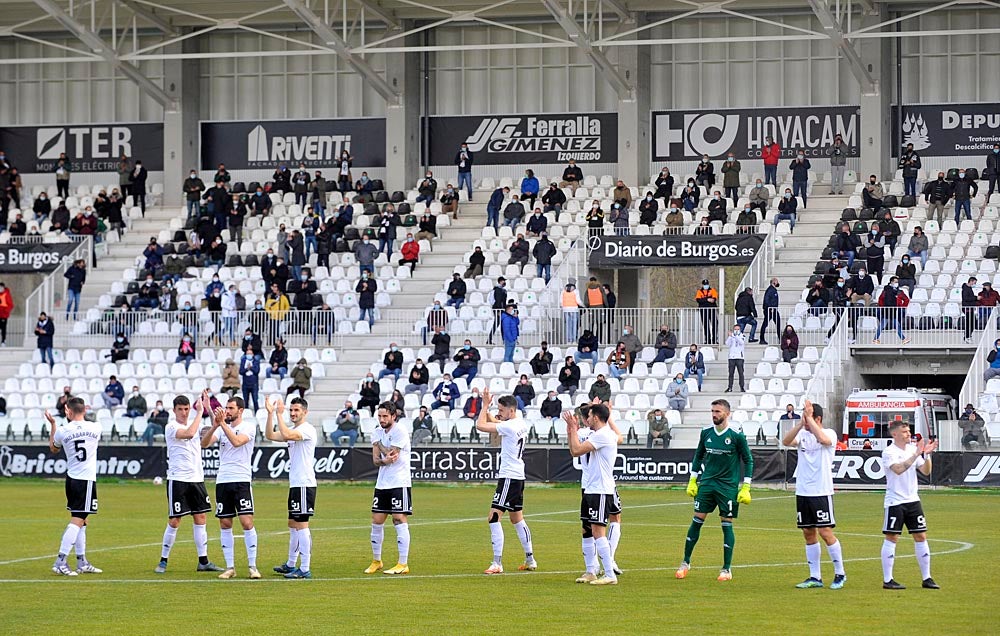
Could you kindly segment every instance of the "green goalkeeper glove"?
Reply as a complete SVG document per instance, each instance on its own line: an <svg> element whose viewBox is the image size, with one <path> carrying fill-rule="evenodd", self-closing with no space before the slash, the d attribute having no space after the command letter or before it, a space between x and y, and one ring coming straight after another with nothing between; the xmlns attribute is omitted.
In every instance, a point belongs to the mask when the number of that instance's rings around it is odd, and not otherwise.
<svg viewBox="0 0 1000 636"><path fill-rule="evenodd" d="M740 489L737 496L737 502L741 504L750 504L752 500L750 492L750 484L744 483Z"/></svg>
<svg viewBox="0 0 1000 636"><path fill-rule="evenodd" d="M691 476L686 489L687 496L695 498L698 492L697 476Z"/></svg>

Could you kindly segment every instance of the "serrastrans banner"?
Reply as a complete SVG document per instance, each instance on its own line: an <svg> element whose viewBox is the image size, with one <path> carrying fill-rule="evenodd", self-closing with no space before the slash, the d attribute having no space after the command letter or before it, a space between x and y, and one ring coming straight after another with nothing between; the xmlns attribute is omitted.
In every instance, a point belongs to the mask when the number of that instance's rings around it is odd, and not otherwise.
<svg viewBox="0 0 1000 636"><path fill-rule="evenodd" d="M436 481L459 482L463 481L486 482L497 481L500 467L500 449L491 447L421 447L411 448L411 476L414 481ZM525 476L527 481L547 481L547 449L539 448L526 448L522 455L525 465ZM375 480L379 469L372 464L370 449L355 449L354 480Z"/></svg>
<svg viewBox="0 0 1000 636"><path fill-rule="evenodd" d="M572 159L579 162L617 162L617 113L566 113L562 114L541 114L452 116L430 117L428 124L429 163L436 166L451 165L462 143L466 143L473 154L474 165L509 165L562 164Z"/></svg>
<svg viewBox="0 0 1000 636"><path fill-rule="evenodd" d="M915 151L922 156L984 156L991 152L993 145L1000 142L1000 103L913 105L902 105L902 127L898 121L898 108L892 108L894 151L897 155L901 147L912 143ZM984 165L977 164L973 166L982 170ZM901 131L903 140L898 140Z"/></svg>
<svg viewBox="0 0 1000 636"><path fill-rule="evenodd" d="M152 171L163 170L163 123L111 123L56 126L34 126L0 127L0 149L5 150L8 160L22 173L46 173L55 171L56 163L63 152L69 160L71 172L116 172L120 156L124 153L132 161L141 160L146 169Z"/></svg>
<svg viewBox="0 0 1000 636"><path fill-rule="evenodd" d="M630 236L596 235L588 237L589 266L596 268L632 268L656 266L684 266L741 265L750 263L761 249L766 236L759 234L739 234L735 235L698 235Z"/></svg>
<svg viewBox="0 0 1000 636"><path fill-rule="evenodd" d="M738 160L760 159L762 147L769 136L779 144L783 156L790 161L801 148L807 157L824 158L826 149L832 145L836 134L841 134L849 157L860 156L860 121L859 106L838 106L784 107L739 109L651 111L652 139L652 161L664 161L699 160L705 155L717 160L732 151Z"/></svg>
<svg viewBox="0 0 1000 636"><path fill-rule="evenodd" d="M219 163L224 163L229 170L272 169L285 164L294 171L301 162L310 170L337 167L342 150L347 150L352 156L354 167L385 167L385 118L360 118L355 119L328 119L219 122L201 122L201 166L203 170L215 170Z"/></svg>
<svg viewBox="0 0 1000 636"><path fill-rule="evenodd" d="M76 248L78 244L73 242L55 243L36 242L38 243L0 243L0 274L17 273L46 273L54 271L64 259L68 257Z"/></svg>

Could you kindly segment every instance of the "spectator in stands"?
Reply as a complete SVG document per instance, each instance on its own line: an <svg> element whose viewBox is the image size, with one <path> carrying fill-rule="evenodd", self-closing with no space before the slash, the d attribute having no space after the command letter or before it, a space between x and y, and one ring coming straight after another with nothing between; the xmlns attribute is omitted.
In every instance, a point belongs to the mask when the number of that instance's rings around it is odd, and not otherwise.
<svg viewBox="0 0 1000 636"><path fill-rule="evenodd" d="M144 397L140 394L138 386L133 386L126 405L126 417L133 418L143 417L148 410L148 406Z"/></svg>
<svg viewBox="0 0 1000 636"><path fill-rule="evenodd" d="M558 375L558 380L557 393L568 393L572 398L578 390L581 376L579 367L574 361L573 357L567 355L565 362ZM562 410L560 405L560 412Z"/></svg>
<svg viewBox="0 0 1000 636"><path fill-rule="evenodd" d="M185 366L185 370L187 370L191 362L194 361L196 353L196 345L190 333L186 332L182 335L181 341L178 347L178 354L175 360L176 364L183 362Z"/></svg>
<svg viewBox="0 0 1000 636"><path fill-rule="evenodd" d="M613 378L619 379L629 372L633 361L632 356L627 350L624 342L619 341L614 350L610 352L606 360L609 367L609 372Z"/></svg>
<svg viewBox="0 0 1000 636"><path fill-rule="evenodd" d="M891 212L886 209L883 215L883 219L880 223L880 227L885 238L886 245L889 247L890 255L894 255L895 248L901 234L901 229L899 225L894 219Z"/></svg>
<svg viewBox="0 0 1000 636"><path fill-rule="evenodd" d="M70 162L65 153L60 153L59 157L55 165L54 171L56 180L57 191L57 195L65 200L69 195L69 184L71 173L71 167Z"/></svg>
<svg viewBox="0 0 1000 636"><path fill-rule="evenodd" d="M944 220L944 208L948 203L952 195L952 183L946 180L944 172L939 171L936 180L925 182L922 192L924 197L925 203L929 204L927 215L928 220L937 220L940 226Z"/></svg>
<svg viewBox="0 0 1000 636"><path fill-rule="evenodd" d="M278 229L275 241L277 245L278 249L279 258L283 258L287 262L291 260L290 250L288 244L290 236L284 223L280 223Z"/></svg>
<svg viewBox="0 0 1000 636"><path fill-rule="evenodd" d="M656 178L654 182L656 189L654 197L658 199L669 199L673 196L675 181L668 167L664 166Z"/></svg>
<svg viewBox="0 0 1000 636"><path fill-rule="evenodd" d="M286 397L297 391L301 399L305 399L305 394L311 387L312 369L308 366L308 362L305 358L301 358L296 365L290 372L292 383L286 391Z"/></svg>
<svg viewBox="0 0 1000 636"><path fill-rule="evenodd" d="M252 399L254 413L259 409L258 401L259 383L260 363L255 351L251 348L246 351L241 358L239 364L240 373L242 380L242 397L247 408L249 408Z"/></svg>
<svg viewBox="0 0 1000 636"><path fill-rule="evenodd" d="M874 280L868 276L866 271L863 267L856 275L852 276L847 285L850 301L853 304L861 306L867 306L871 304L874 291Z"/></svg>
<svg viewBox="0 0 1000 636"><path fill-rule="evenodd" d="M740 327L742 333L748 324L752 327L749 340L750 344L757 342L756 334L758 322L756 306L753 296L753 292L751 287L747 287L740 293L735 302L735 310L737 318L737 323Z"/></svg>
<svg viewBox="0 0 1000 636"><path fill-rule="evenodd" d="M227 248L227 244L222 240L221 236L216 236L213 240L207 252L206 265L209 267L215 267L217 272L225 263Z"/></svg>
<svg viewBox="0 0 1000 636"><path fill-rule="evenodd" d="M303 218L300 227L304 242L305 252L305 261L308 261L313 251L317 251L317 242L316 235L319 230L321 221L314 211L310 209Z"/></svg>
<svg viewBox="0 0 1000 636"><path fill-rule="evenodd" d="M315 213L325 220L326 200L326 180L322 175L321 170L316 170L313 178L311 187L312 195L312 208Z"/></svg>
<svg viewBox="0 0 1000 636"><path fill-rule="evenodd" d="M551 366L553 359L553 355L548 349L548 342L543 340L541 343L540 349L531 359L530 364L533 374L539 376L548 374L551 370Z"/></svg>
<svg viewBox="0 0 1000 636"><path fill-rule="evenodd" d="M307 258L304 251L304 247L305 241L302 233L297 229L293 230L288 240L288 249L290 253L290 263L292 276L294 280L299 280L302 275L302 268L307 264Z"/></svg>
<svg viewBox="0 0 1000 636"><path fill-rule="evenodd" d="M397 262L399 266L409 265L411 273L415 271L415 267L419 260L420 249L419 244L412 233L407 233L403 246L401 248L401 254L402 258Z"/></svg>
<svg viewBox="0 0 1000 636"><path fill-rule="evenodd" d="M603 210L600 205L600 201L594 199L591 210L587 212L585 219L588 225L588 232L590 236L600 235L603 234L604 220L605 215Z"/></svg>
<svg viewBox="0 0 1000 636"><path fill-rule="evenodd" d="M282 379L286 376L288 364L288 353L283 340L279 339L276 342L268 361L268 366L265 371L265 375L268 379L275 375Z"/></svg>
<svg viewBox="0 0 1000 636"><path fill-rule="evenodd" d="M413 422L413 432L411 442L412 445L421 445L428 441L432 441L436 437L440 439L440 435L434 422L426 406L421 406L418 413Z"/></svg>
<svg viewBox="0 0 1000 636"><path fill-rule="evenodd" d="M631 373L636 362L644 347L641 341L632 325L625 325L622 331L622 335L619 341L625 344L625 348L630 356L630 363L627 370Z"/></svg>
<svg viewBox="0 0 1000 636"><path fill-rule="evenodd" d="M627 187L622 179L618 179L615 188L612 190L611 195L612 200L617 203L626 210L630 208L632 204L632 196L630 188Z"/></svg>
<svg viewBox="0 0 1000 636"><path fill-rule="evenodd" d="M676 373L674 381L667 386L666 391L669 408L678 411L682 411L686 409L689 395L689 390L685 379L683 373Z"/></svg>
<svg viewBox="0 0 1000 636"><path fill-rule="evenodd" d="M831 260L831 261L826 271L823 276L822 281L823 287L827 289L831 289L835 287L838 279L848 275L848 270L835 255Z"/></svg>
<svg viewBox="0 0 1000 636"><path fill-rule="evenodd" d="M373 245L367 236L363 236L360 241L355 242L353 250L354 255L358 263L361 272L374 273L374 261L380 253L380 249Z"/></svg>
<svg viewBox="0 0 1000 636"><path fill-rule="evenodd" d="M163 266L163 249L159 246L155 237L150 239L149 243L143 252L145 258L144 269L154 272Z"/></svg>
<svg viewBox="0 0 1000 636"><path fill-rule="evenodd" d="M794 234L794 228L797 218L797 200L792 194L791 190L786 188L782 198L778 204L778 212L775 217L774 224L776 226L782 221L790 221L790 231Z"/></svg>
<svg viewBox="0 0 1000 636"><path fill-rule="evenodd" d="M911 261L909 255L903 255L901 262L897 267L895 274L899 281L901 286L908 288L908 293L911 297L916 283L916 270L915 266Z"/></svg>
<svg viewBox="0 0 1000 636"><path fill-rule="evenodd" d="M221 346L223 333L221 311L222 313L222 294L220 289L216 288L212 292L206 299L206 308L210 314L213 327L212 331L207 340L207 343L211 343L213 339Z"/></svg>
<svg viewBox="0 0 1000 636"><path fill-rule="evenodd" d="M644 198L640 203L639 208L640 213L639 224L645 225L652 227L655 223L657 219L658 207L658 203L654 197L652 191L647 191Z"/></svg>
<svg viewBox="0 0 1000 636"><path fill-rule="evenodd" d="M691 344L689 351L685 354L684 363L685 370L684 377L686 379L693 375L697 377L698 390L701 392L705 370L705 366L703 354L699 351L696 344Z"/></svg>
<svg viewBox="0 0 1000 636"><path fill-rule="evenodd" d="M597 378L592 384L588 394L588 399L592 401L597 399L604 403L611 401L611 387L603 374L598 374Z"/></svg>
<svg viewBox="0 0 1000 636"><path fill-rule="evenodd" d="M987 359L989 366L985 371L984 376L984 381L988 382L991 378L1000 377L1000 339L997 339L994 343L994 349L988 354Z"/></svg>
<svg viewBox="0 0 1000 636"><path fill-rule="evenodd" d="M702 323L704 339L706 343L715 343L717 339L718 303L719 297L718 293L710 284L708 279L703 279L701 287L696 293L694 298L699 309L699 316Z"/></svg>
<svg viewBox="0 0 1000 636"><path fill-rule="evenodd" d="M552 182L541 198L545 213L550 213L557 214L561 213L567 201L565 193L559 188L557 183ZM537 235L540 231L533 231ZM530 223L529 221L529 232L530 230Z"/></svg>
<svg viewBox="0 0 1000 636"><path fill-rule="evenodd" d="M89 207L82 211L78 211L75 217L70 221L69 232L71 234L83 236L94 236L97 230L97 220L93 215L92 211Z"/></svg>
<svg viewBox="0 0 1000 636"><path fill-rule="evenodd" d="M368 319L369 327L374 326L375 317L374 312L375 306L375 295L378 289L377 281L370 277L369 272L362 272L361 278L356 285L355 290L358 295L358 306L360 310L359 320L364 320L366 315Z"/></svg>
<svg viewBox="0 0 1000 636"><path fill-rule="evenodd" d="M485 255L480 246L476 246L473 252L469 257L469 265L464 274L464 278L475 278L483 274L485 266Z"/></svg>
<svg viewBox="0 0 1000 636"><path fill-rule="evenodd" d="M67 292L66 319L68 320L71 312L75 321L79 309L80 297L83 286L86 280L86 261L83 259L76 259L63 275L67 280Z"/></svg>
<svg viewBox="0 0 1000 636"><path fill-rule="evenodd" d="M170 412L164 408L162 401L158 400L154 408L150 413L147 419L147 425L142 436L142 440L146 442L147 446L153 446L154 435L162 435L169 420Z"/></svg>
<svg viewBox="0 0 1000 636"><path fill-rule="evenodd" d="M728 349L728 386L725 392L732 392L734 376L734 371L738 371L740 387L740 392L745 392L744 367L746 342L739 325L734 325L732 332L726 339L726 345Z"/></svg>
<svg viewBox="0 0 1000 636"><path fill-rule="evenodd" d="M436 236L436 217L425 212L420 218L418 222L418 231L415 237L417 241L425 240L432 241Z"/></svg>
<svg viewBox="0 0 1000 636"><path fill-rule="evenodd" d="M287 295L281 292L277 281L271 284L271 289L265 298L264 307L269 319L269 344L273 346L279 335L281 323L287 316L290 310L290 303Z"/></svg>
<svg viewBox="0 0 1000 636"><path fill-rule="evenodd" d="M37 348L40 353L40 361L44 363L48 357L50 368L54 365L53 346L55 329L52 321L45 312L41 312L35 326L34 332L37 338Z"/></svg>
<svg viewBox="0 0 1000 636"><path fill-rule="evenodd" d="M492 344L494 335L496 331L501 325L502 314L508 305L506 285L506 279L503 277L499 277L496 284L490 294L491 305L491 309L494 318L487 343Z"/></svg>
<svg viewBox="0 0 1000 636"><path fill-rule="evenodd" d="M781 147L774 141L772 137L768 136L762 149L762 156L764 167L764 176L765 184L770 184L777 187L777 169L781 154Z"/></svg>
<svg viewBox="0 0 1000 636"><path fill-rule="evenodd" d="M542 213L541 209L536 207L531 217L529 217L526 230L530 236L536 237L546 232L547 228L547 218Z"/></svg>
<svg viewBox="0 0 1000 636"><path fill-rule="evenodd" d="M988 191L986 198L988 202L992 195L997 189L997 184L1000 179L1000 143L994 143L992 150L986 157L986 164L982 176L989 181Z"/></svg>
<svg viewBox="0 0 1000 636"><path fill-rule="evenodd" d="M507 204L503 212L504 222L504 226L510 227L513 231L522 221L526 212L524 206L519 200L515 198Z"/></svg>
<svg viewBox="0 0 1000 636"><path fill-rule="evenodd" d="M685 219L678 206L675 202L671 202L669 210L664 219L667 226L664 231L664 234L671 233L678 233L683 226Z"/></svg>
<svg viewBox="0 0 1000 636"><path fill-rule="evenodd" d="M778 420L785 421L792 421L796 420L801 419L801 416L794 411L794 405L790 403L786 405L786 411Z"/></svg>
<svg viewBox="0 0 1000 636"><path fill-rule="evenodd" d="M899 158L898 167L902 172L904 184L904 196L909 196L916 197L916 183L919 170L922 166L919 155L914 150L913 144L911 143L905 146Z"/></svg>
<svg viewBox="0 0 1000 636"><path fill-rule="evenodd" d="M200 213L200 201L203 193L206 189L204 182L199 178L197 170L192 168L187 179L184 182L183 187L186 197L188 219L197 218Z"/></svg>
<svg viewBox="0 0 1000 636"><path fill-rule="evenodd" d="M35 216L35 220L40 223L49 217L52 212L51 202L48 198L47 193L43 191L39 195L35 200L33 204L33 211Z"/></svg>
<svg viewBox="0 0 1000 636"><path fill-rule="evenodd" d="M882 207L885 194L883 185L878 180L875 174L869 176L869 181L862 191L862 198L865 207L871 209L877 214Z"/></svg>
<svg viewBox="0 0 1000 636"><path fill-rule="evenodd" d="M370 411L370 415L374 416L375 411L380 401L380 385L375 380L374 376L369 371L359 388L360 399L358 404L358 408L368 408Z"/></svg>
<svg viewBox="0 0 1000 636"><path fill-rule="evenodd" d="M8 225L7 230L10 235L14 237L21 237L27 235L27 226L23 220L22 214L18 213L15 216L15 220Z"/></svg>
<svg viewBox="0 0 1000 636"><path fill-rule="evenodd" d="M405 409L405 398L401 392L397 389L394 389L391 394L387 401L388 401L395 405L395 406L400 413L403 413Z"/></svg>
<svg viewBox="0 0 1000 636"><path fill-rule="evenodd" d="M550 419L554 422L560 418L563 408L562 403L559 399L556 390L548 391L546 398L540 403L540 413L541 417Z"/></svg>
<svg viewBox="0 0 1000 636"><path fill-rule="evenodd" d="M581 169L576 165L575 160L570 159L567 166L564 170L561 180L559 184L560 188L569 187L574 196L577 188L583 183L583 174Z"/></svg>
<svg viewBox="0 0 1000 636"><path fill-rule="evenodd" d="M470 340L466 339L461 349L453 356L453 360L457 362L458 366L453 373L454 378L466 377L466 382L471 383L478 373L478 364L481 359L481 355L477 348L473 347Z"/></svg>
<svg viewBox="0 0 1000 636"><path fill-rule="evenodd" d="M473 388L470 396L466 401L463 407L463 413L465 417L474 420L478 418L479 414L483 407L483 401L478 388Z"/></svg>
<svg viewBox="0 0 1000 636"><path fill-rule="evenodd" d="M218 272L213 274L211 282L205 287L205 299L209 298L217 292L221 294L224 289L224 285L221 281ZM151 282L152 276L148 276L146 280Z"/></svg>
<svg viewBox="0 0 1000 636"><path fill-rule="evenodd" d="M515 305L508 304L501 316L501 334L504 344L504 362L513 362L514 353L520 333L520 320L518 316L518 311Z"/></svg>
<svg viewBox="0 0 1000 636"><path fill-rule="evenodd" d="M522 178L520 185L521 194L520 199L529 201L529 206L533 208L540 189L540 185L538 180L531 169L526 169L524 178Z"/></svg>
<svg viewBox="0 0 1000 636"><path fill-rule="evenodd" d="M66 402L73 397L71 393L71 386L64 386L63 392L57 400L55 404L55 410L58 417L66 419Z"/></svg>
<svg viewBox="0 0 1000 636"><path fill-rule="evenodd" d="M843 183L846 166L846 162L849 150L844 144L842 136L838 133L834 139L833 145L825 150L825 154L830 157L831 173L831 188L829 194L843 194Z"/></svg>
<svg viewBox="0 0 1000 636"><path fill-rule="evenodd" d="M438 188L436 180L434 179L432 171L428 170L425 175L425 177L418 185L418 195L416 199L416 203L424 202L426 210L429 210L431 202L435 201L436 193Z"/></svg>
<svg viewBox="0 0 1000 636"><path fill-rule="evenodd" d="M522 234L518 233L517 237L511 244L509 249L510 255L508 260L508 264L516 264L520 266L520 271L523 273L524 266L527 264L531 247Z"/></svg>
<svg viewBox="0 0 1000 636"><path fill-rule="evenodd" d="M953 183L952 187L955 203L955 219L956 224L960 222L961 212L964 208L966 214L966 218L971 220L971 199L978 194L978 185L975 180L967 176L964 169L959 170L958 177Z"/></svg>
<svg viewBox="0 0 1000 636"><path fill-rule="evenodd" d="M427 335L428 331L438 332L438 327L442 331L446 330L449 319L447 310L442 307L440 301L435 299L433 305L425 310L425 324L422 330L422 335L423 345L427 346ZM445 349L443 352L446 360L450 356L449 349Z"/></svg>
<svg viewBox="0 0 1000 636"><path fill-rule="evenodd" d="M109 358L111 363L116 363L123 360L127 360L129 356L130 344L128 339L123 332L119 331L116 335L115 339L112 343L110 351L105 357Z"/></svg>
<svg viewBox="0 0 1000 636"><path fill-rule="evenodd" d="M736 221L737 229L737 233L742 233L751 234L757 232L758 219L750 203L745 203L742 210L739 214Z"/></svg>
<svg viewBox="0 0 1000 636"><path fill-rule="evenodd" d="M561 295L560 301L564 323L566 342L573 342L577 340L579 323L580 309L583 305L583 301L576 288L575 279L569 279Z"/></svg>
<svg viewBox="0 0 1000 636"><path fill-rule="evenodd" d="M474 163L474 155L469 149L467 144L463 142L459 150L455 155L454 162L456 164L458 173L458 189L461 190L464 184L467 189L468 199L471 203L473 196L472 168Z"/></svg>
<svg viewBox="0 0 1000 636"><path fill-rule="evenodd" d="M487 213L487 226L492 226L496 232L499 228L501 210L504 201L510 192L510 187L503 187L495 189L491 195L486 207Z"/></svg>
<svg viewBox="0 0 1000 636"><path fill-rule="evenodd" d="M833 255L838 257L842 261L846 260L848 271L852 267L861 243L860 238L852 233L849 223L843 223L840 228L840 232L836 236L833 248Z"/></svg>
<svg viewBox="0 0 1000 636"><path fill-rule="evenodd" d="M344 405L344 409L340 411L336 419L336 424L337 428L330 433L330 440L336 447L340 447L343 439L347 438L349 447L353 448L356 442L358 436L360 421L360 416L357 410L353 406L349 399Z"/></svg>
<svg viewBox="0 0 1000 636"><path fill-rule="evenodd" d="M805 158L804 150L799 147L796 158L792 162L789 169L792 171L792 176L793 192L796 197L801 197L803 204L803 209L807 208L807 198L809 171L811 167L809 160Z"/></svg>
<svg viewBox="0 0 1000 636"><path fill-rule="evenodd" d="M396 342L391 342L388 351L384 354L383 361L383 369L378 376L379 380L389 375L393 376L394 380L398 380L402 373L402 366L404 359L402 352L399 351Z"/></svg>
<svg viewBox="0 0 1000 636"><path fill-rule="evenodd" d="M454 409L460 396L460 392L457 384L453 382L451 374L445 373L442 379L437 385L432 392L434 399L431 405L432 410L446 407L450 410Z"/></svg>
<svg viewBox="0 0 1000 636"><path fill-rule="evenodd" d="M647 441L647 448L652 448L654 444L655 440L660 440L664 448L669 447L671 436L668 424L663 412L660 408L650 411L647 415L648 428Z"/></svg>
<svg viewBox="0 0 1000 636"><path fill-rule="evenodd" d="M243 230L244 220L249 212L248 203L250 198L245 194L240 194L238 201L230 210L228 214L228 220L229 240L237 242L238 247L242 247L243 237Z"/></svg>
<svg viewBox="0 0 1000 636"><path fill-rule="evenodd" d="M610 220L614 228L615 235L620 236L626 236L630 235L629 216L628 209L624 207L620 202L615 201L612 205Z"/></svg>
<svg viewBox="0 0 1000 636"><path fill-rule="evenodd" d="M700 198L700 190L695 185L693 181L689 181L681 194L680 199L682 205L685 210L692 213L698 206Z"/></svg>
<svg viewBox="0 0 1000 636"><path fill-rule="evenodd" d="M698 235L702 235L709 236L714 234L713 229L710 224L710 218L707 216L703 216L700 221L699 225L694 229L694 234Z"/></svg>
<svg viewBox="0 0 1000 636"><path fill-rule="evenodd" d="M780 340L780 345L783 362L789 362L798 357L799 339L792 324L787 324Z"/></svg>
<svg viewBox="0 0 1000 636"><path fill-rule="evenodd" d="M14 309L13 297L10 291L3 282L0 282L0 347L6 346L7 329L8 321Z"/></svg>
<svg viewBox="0 0 1000 636"><path fill-rule="evenodd" d="M910 340L905 335L903 331L904 313L909 301L905 293L899 290L899 283L897 278L893 276L886 287L884 287L879 302L881 316L878 322L873 343L879 345L881 333L886 324L895 325L897 333L903 344L908 344Z"/></svg>
<svg viewBox="0 0 1000 636"><path fill-rule="evenodd" d="M333 241L343 239L345 234L346 229L353 221L353 207L349 202L345 201L335 211L331 228Z"/></svg>
<svg viewBox="0 0 1000 636"><path fill-rule="evenodd" d="M259 359L262 359L262 341L261 336L253 332L251 328L247 327L240 343L240 350L244 353L251 351L255 352Z"/></svg>
<svg viewBox="0 0 1000 636"><path fill-rule="evenodd" d="M342 195L351 189L352 181L351 169L353 165L353 156L345 149L342 151L338 160L338 188Z"/></svg>
<svg viewBox="0 0 1000 636"><path fill-rule="evenodd" d="M654 346L656 350L656 355L653 360L653 363L670 361L675 356L678 343L676 335L668 325L662 324L656 336Z"/></svg>
<svg viewBox="0 0 1000 636"><path fill-rule="evenodd" d="M975 444L984 447L989 446L984 431L985 421L979 417L977 412L973 410L960 418L959 423L959 427L962 433L961 444L967 450L972 450Z"/></svg>
<svg viewBox="0 0 1000 636"><path fill-rule="evenodd" d="M214 187L206 191L203 196L207 203L208 212L214 219L217 232L221 233L227 227L229 214L233 207L233 202L231 193L226 189L225 184L221 182L217 182Z"/></svg>
<svg viewBox="0 0 1000 636"><path fill-rule="evenodd" d="M446 362L450 359L450 335L445 331L445 327L441 325L433 324L434 335L431 340L433 348L433 353L428 359L428 363L438 362L442 373L443 373Z"/></svg>
<svg viewBox="0 0 1000 636"><path fill-rule="evenodd" d="M527 406L532 404L535 398L535 391L527 375L521 374L518 382L513 391L513 396L517 402L517 408L521 411L522 417L526 417L526 410Z"/></svg>
<svg viewBox="0 0 1000 636"><path fill-rule="evenodd" d="M109 381L101 395L102 401L105 409L111 409L122 404L125 395L124 388L115 375L111 375Z"/></svg>
<svg viewBox="0 0 1000 636"><path fill-rule="evenodd" d="M258 185L249 201L249 205L252 210L254 215L259 215L264 216L268 215L272 205L269 195L265 193L262 187Z"/></svg>
<svg viewBox="0 0 1000 636"><path fill-rule="evenodd" d="M865 235L863 240L866 250L867 271L874 277L877 284L881 284L884 267L884 250L886 242L886 238L885 234L878 223L873 222L869 233Z"/></svg>
<svg viewBox="0 0 1000 636"><path fill-rule="evenodd" d="M979 324L983 326L986 322L992 309L1000 304L1000 293L993 289L990 281L984 281L982 288L978 295L979 315Z"/></svg>
<svg viewBox="0 0 1000 636"><path fill-rule="evenodd" d="M212 183L221 183L228 189L230 186L231 180L231 176L226 168L224 163L219 163L216 173L213 176Z"/></svg>
<svg viewBox="0 0 1000 636"><path fill-rule="evenodd" d="M702 158L701 162L697 165L696 170L695 179L698 185L709 190L713 188L715 184L715 177L714 166L706 153Z"/></svg>
<svg viewBox="0 0 1000 636"><path fill-rule="evenodd" d="M69 210L64 202L60 201L58 205L51 215L51 223L50 227L52 231L59 231L66 232L69 230L70 218Z"/></svg>
<svg viewBox="0 0 1000 636"><path fill-rule="evenodd" d="M235 361L231 358L227 358L222 369L222 392L228 394L230 398L241 392L241 382L239 370ZM270 377L270 369L269 367L267 377Z"/></svg>
<svg viewBox="0 0 1000 636"><path fill-rule="evenodd" d="M300 163L298 171L293 174L291 180L292 190L295 196L295 203L300 206L304 211L307 207L307 199L311 181L310 176L306 168L304 163Z"/></svg>
<svg viewBox="0 0 1000 636"><path fill-rule="evenodd" d="M598 361L599 342L597 336L589 329L585 329L578 341L576 353L574 355L574 361L578 363L583 359L589 359L594 366Z"/></svg>
<svg viewBox="0 0 1000 636"><path fill-rule="evenodd" d="M536 261L536 276L544 278L546 284L548 284L551 278L551 270L552 260L558 251L546 232L543 232L540 237L536 242L532 250L532 254Z"/></svg>
<svg viewBox="0 0 1000 636"><path fill-rule="evenodd" d="M731 198L734 207L737 205L739 197L741 164L735 157L730 151L721 169L723 176L723 184L726 198Z"/></svg>
<svg viewBox="0 0 1000 636"><path fill-rule="evenodd" d="M971 335L976 326L976 320L978 312L979 299L974 289L977 284L977 277L970 277L967 282L962 284L961 291L961 297L962 311L964 319L964 335L966 343L971 343Z"/></svg>
<svg viewBox="0 0 1000 636"><path fill-rule="evenodd" d="M457 219L459 198L458 193L452 184L448 183L440 199L442 206L442 213L447 214L451 214L453 218Z"/></svg>
<svg viewBox="0 0 1000 636"><path fill-rule="evenodd" d="M824 314L830 303L830 292L823 284L822 278L815 281L806 296L806 303L810 306L809 313L815 316L820 316Z"/></svg>
<svg viewBox="0 0 1000 636"><path fill-rule="evenodd" d="M406 394L418 392L422 395L428 390L429 378L429 372L421 359L417 358L408 375L408 383L405 387L404 392Z"/></svg>
<svg viewBox="0 0 1000 636"><path fill-rule="evenodd" d="M467 288L466 284L459 272L454 272L452 281L449 284L446 291L448 298L446 305L459 309L461 305L466 300Z"/></svg>

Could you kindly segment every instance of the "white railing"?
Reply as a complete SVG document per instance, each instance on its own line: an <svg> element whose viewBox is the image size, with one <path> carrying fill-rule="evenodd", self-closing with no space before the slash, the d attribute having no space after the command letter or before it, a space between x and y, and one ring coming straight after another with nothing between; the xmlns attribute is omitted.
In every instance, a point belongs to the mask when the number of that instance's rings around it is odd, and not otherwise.
<svg viewBox="0 0 1000 636"><path fill-rule="evenodd" d="M25 346L35 346L35 337L29 326L34 325L41 312L46 312L53 321L61 317L63 313L56 310L57 302L67 303L65 271L77 260L82 259L90 265L91 259L93 237L80 235L66 236L77 244L76 248L49 274L39 283L35 290L28 295L23 302L23 333ZM10 334L17 333L10 330Z"/></svg>
<svg viewBox="0 0 1000 636"><path fill-rule="evenodd" d="M993 308L986 322L985 328L980 336L979 343L959 395L959 405L963 406L967 404L979 405L980 397L985 390L986 384L984 373L989 366L987 358L990 352L994 350L994 343L1000 336L1000 329L998 329L997 322L1000 317L1000 308Z"/></svg>
<svg viewBox="0 0 1000 636"><path fill-rule="evenodd" d="M849 359L848 333L849 329L846 319L842 319L830 337L829 343L822 351L819 362L813 366L813 376L806 387L806 392L802 399L824 406L824 422L831 426L840 421L843 407L843 386L844 365ZM787 431L782 430L778 433L782 435Z"/></svg>
<svg viewBox="0 0 1000 636"><path fill-rule="evenodd" d="M749 287L754 291L757 300L761 301L763 297L763 292L768 287L774 265L775 249L772 236L770 232L765 237L760 250L748 267L746 272L734 291L734 300L744 290Z"/></svg>

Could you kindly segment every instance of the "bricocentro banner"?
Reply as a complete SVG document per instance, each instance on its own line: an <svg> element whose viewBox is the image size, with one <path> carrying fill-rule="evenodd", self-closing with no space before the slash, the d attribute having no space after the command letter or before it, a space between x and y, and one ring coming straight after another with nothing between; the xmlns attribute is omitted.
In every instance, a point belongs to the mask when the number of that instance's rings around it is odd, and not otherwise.
<svg viewBox="0 0 1000 636"><path fill-rule="evenodd" d="M73 242L57 243L6 243L0 244L0 274L23 273L48 273L54 271L76 248L78 244Z"/></svg>
<svg viewBox="0 0 1000 636"><path fill-rule="evenodd" d="M626 268L678 266L737 265L750 264L761 249L766 236L761 234L739 234L735 235L695 235L631 236L595 235L588 238L588 256L589 266L595 268Z"/></svg>

